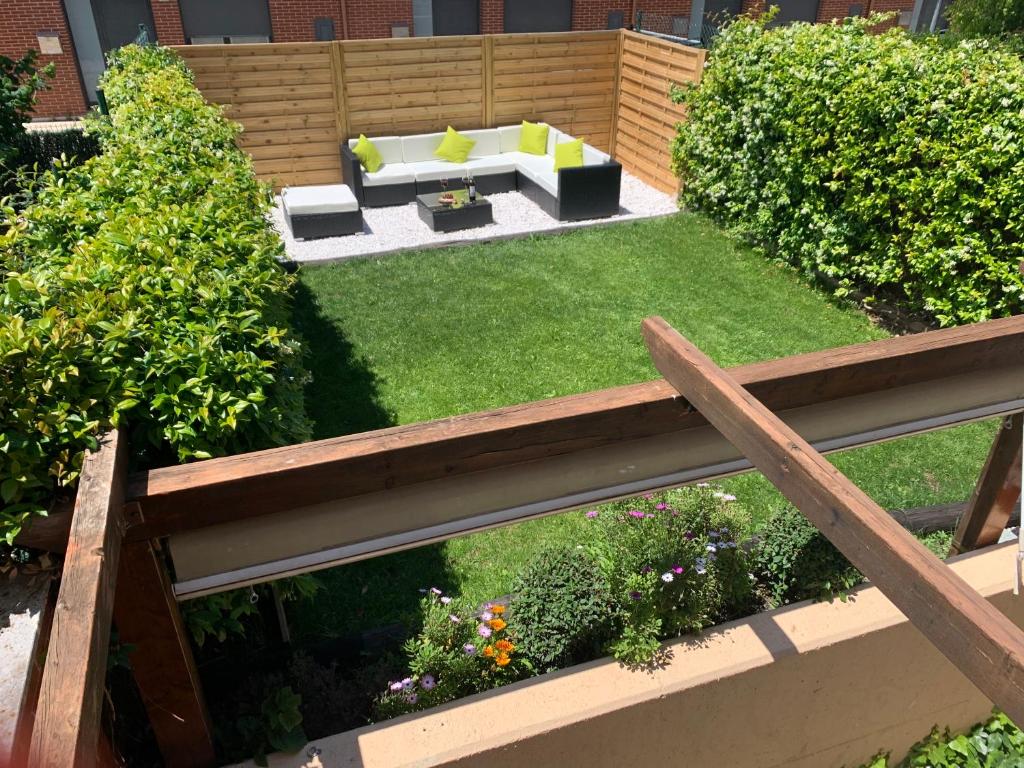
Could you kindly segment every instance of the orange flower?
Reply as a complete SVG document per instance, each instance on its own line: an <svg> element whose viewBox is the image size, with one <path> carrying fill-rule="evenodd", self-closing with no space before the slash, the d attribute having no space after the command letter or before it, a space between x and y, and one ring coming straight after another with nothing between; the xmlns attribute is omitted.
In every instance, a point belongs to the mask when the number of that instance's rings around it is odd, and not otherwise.
<svg viewBox="0 0 1024 768"><path fill-rule="evenodd" d="M506 609L504 605L496 604L490 608L491 612L496 615L500 615L504 613Z"/></svg>
<svg viewBox="0 0 1024 768"><path fill-rule="evenodd" d="M486 623L494 630L499 631L505 628L507 624L503 619L499 618L495 618Z"/></svg>
<svg viewBox="0 0 1024 768"><path fill-rule="evenodd" d="M508 653L512 652L515 648L514 644L506 639L501 639L494 644L499 651Z"/></svg>
<svg viewBox="0 0 1024 768"><path fill-rule="evenodd" d="M483 656L489 658L494 656L495 652L493 646L489 645L484 648L482 652Z"/></svg>
<svg viewBox="0 0 1024 768"><path fill-rule="evenodd" d="M503 667L510 663L510 657L504 652L499 654L496 660L496 665Z"/></svg>

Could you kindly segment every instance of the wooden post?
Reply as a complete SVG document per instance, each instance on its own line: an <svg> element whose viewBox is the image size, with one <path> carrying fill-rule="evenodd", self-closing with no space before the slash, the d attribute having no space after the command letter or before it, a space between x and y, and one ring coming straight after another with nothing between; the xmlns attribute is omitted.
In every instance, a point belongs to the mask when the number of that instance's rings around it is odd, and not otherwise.
<svg viewBox="0 0 1024 768"><path fill-rule="evenodd" d="M1024 723L1024 632L931 553L800 436L660 317L646 320L642 330L656 366L688 402L745 455L856 567L860 569L954 665L1015 722Z"/></svg>
<svg viewBox="0 0 1024 768"><path fill-rule="evenodd" d="M484 34L481 38L482 52L482 91L483 113L483 128L494 128L494 103L495 99L494 84L494 36Z"/></svg>
<svg viewBox="0 0 1024 768"><path fill-rule="evenodd" d="M333 41L329 43L332 77L332 83L335 106L335 121L339 144L346 142L350 130L345 90L344 65L344 41Z"/></svg>
<svg viewBox="0 0 1024 768"><path fill-rule="evenodd" d="M33 768L90 767L97 765L100 740L100 721L117 567L126 523L122 513L127 474L126 461L127 439L117 430L101 439L98 450L87 453L82 470L42 679L28 762Z"/></svg>
<svg viewBox="0 0 1024 768"><path fill-rule="evenodd" d="M1022 429L1024 425L1024 415L1018 413L1003 419L975 488L957 527L951 549L951 554L958 554L996 543L1008 522L1021 491Z"/></svg>
<svg viewBox="0 0 1024 768"><path fill-rule="evenodd" d="M129 657L134 676L147 710L165 765L169 768L203 768L216 765L212 731L191 649L177 604L173 596L166 568L154 546L148 541L127 543L122 557L114 614L121 642L135 646Z"/></svg>
<svg viewBox="0 0 1024 768"><path fill-rule="evenodd" d="M623 55L625 36L625 30L620 29L617 36L617 46L616 63L613 87L613 97L611 126L609 140L609 147L608 154L614 157L617 142L619 111L619 105L622 77Z"/></svg>

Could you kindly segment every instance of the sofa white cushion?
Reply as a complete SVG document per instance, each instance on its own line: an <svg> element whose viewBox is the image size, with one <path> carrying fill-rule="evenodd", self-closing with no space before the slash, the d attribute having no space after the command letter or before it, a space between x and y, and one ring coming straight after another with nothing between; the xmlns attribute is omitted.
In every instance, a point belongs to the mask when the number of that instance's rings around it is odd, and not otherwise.
<svg viewBox="0 0 1024 768"><path fill-rule="evenodd" d="M502 157L509 157L515 162L517 169L523 172L531 179L536 179L537 174L550 172L554 172L553 163L553 158L546 155L534 155L529 153L515 152L513 153L507 153Z"/></svg>
<svg viewBox="0 0 1024 768"><path fill-rule="evenodd" d="M585 166L592 165L598 165L606 163L610 161L610 156L585 143L583 145L583 160Z"/></svg>
<svg viewBox="0 0 1024 768"><path fill-rule="evenodd" d="M499 147L500 153L507 153L518 152L521 138L521 125L497 127L499 138Z"/></svg>
<svg viewBox="0 0 1024 768"><path fill-rule="evenodd" d="M402 151L405 163L414 163L438 160L434 153L440 145L444 137L445 133L433 133L402 137Z"/></svg>
<svg viewBox="0 0 1024 768"><path fill-rule="evenodd" d="M558 193L558 175L554 170L537 172L530 177L550 194L557 197Z"/></svg>
<svg viewBox="0 0 1024 768"><path fill-rule="evenodd" d="M546 148L546 154L553 158L555 144L560 142L563 139L569 140L573 139L552 125L549 129Z"/></svg>
<svg viewBox="0 0 1024 768"><path fill-rule="evenodd" d="M516 164L514 160L507 155L496 154L491 156L473 159L469 159L465 165L466 169L474 176L482 176L513 172L516 170Z"/></svg>
<svg viewBox="0 0 1024 768"><path fill-rule="evenodd" d="M436 181L442 178L448 178L452 183L453 189L461 185L461 179L466 176L466 169L464 165L438 160L427 161L407 164L407 168L412 172L417 182L424 181Z"/></svg>
<svg viewBox="0 0 1024 768"><path fill-rule="evenodd" d="M290 215L312 215L356 211L360 210L358 201L348 186L343 184L335 184L285 188L282 194L284 205Z"/></svg>
<svg viewBox="0 0 1024 768"><path fill-rule="evenodd" d="M498 129L482 129L474 130L460 131L460 134L476 142L470 151L468 157L470 160L479 158L483 158L500 154L500 142Z"/></svg>
<svg viewBox="0 0 1024 768"><path fill-rule="evenodd" d="M402 150L401 137L368 137L380 154L383 164L394 163L400 163L404 162ZM349 149L354 148L358 140L358 138L348 140Z"/></svg>
<svg viewBox="0 0 1024 768"><path fill-rule="evenodd" d="M412 183L416 180L413 173L408 165L400 162L396 163L383 165L377 172L371 174L362 170L362 182L364 186L369 187L405 183Z"/></svg>

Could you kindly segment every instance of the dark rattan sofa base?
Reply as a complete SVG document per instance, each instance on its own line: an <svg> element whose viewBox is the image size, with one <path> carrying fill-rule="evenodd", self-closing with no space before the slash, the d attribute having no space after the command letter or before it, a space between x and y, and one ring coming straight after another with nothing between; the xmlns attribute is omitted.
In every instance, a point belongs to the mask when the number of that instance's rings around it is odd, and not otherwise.
<svg viewBox="0 0 1024 768"><path fill-rule="evenodd" d="M287 212L285 217L295 239L315 239L348 235L362 232L364 227L362 210L320 214L293 215Z"/></svg>

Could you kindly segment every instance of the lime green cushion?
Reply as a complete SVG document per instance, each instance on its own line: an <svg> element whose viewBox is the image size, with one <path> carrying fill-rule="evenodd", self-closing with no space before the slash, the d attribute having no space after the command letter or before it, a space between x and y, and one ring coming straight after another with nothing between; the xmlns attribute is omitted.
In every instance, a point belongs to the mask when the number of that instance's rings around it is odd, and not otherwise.
<svg viewBox="0 0 1024 768"><path fill-rule="evenodd" d="M361 133L355 146L352 150L353 154L358 157L362 165L368 172L373 173L380 169L382 162L382 157L377 149L369 139Z"/></svg>
<svg viewBox="0 0 1024 768"><path fill-rule="evenodd" d="M532 123L524 120L522 124L519 148L521 152L538 155L542 155L546 154L546 149L549 129L549 125Z"/></svg>
<svg viewBox="0 0 1024 768"><path fill-rule="evenodd" d="M563 143L556 143L554 150L554 170L557 171L562 168L566 168L579 167L583 166L583 138Z"/></svg>
<svg viewBox="0 0 1024 768"><path fill-rule="evenodd" d="M460 134L450 126L448 126L445 137L435 152L435 156L453 163L464 163L476 142Z"/></svg>

